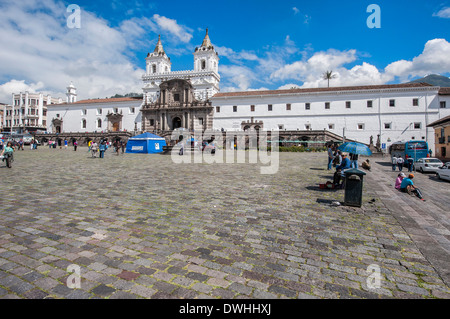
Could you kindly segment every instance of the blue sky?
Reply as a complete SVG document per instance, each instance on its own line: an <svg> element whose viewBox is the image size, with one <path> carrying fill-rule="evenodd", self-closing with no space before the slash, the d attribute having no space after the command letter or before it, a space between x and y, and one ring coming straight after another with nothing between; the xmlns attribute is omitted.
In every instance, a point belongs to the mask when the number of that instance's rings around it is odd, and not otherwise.
<svg viewBox="0 0 450 319"><path fill-rule="evenodd" d="M153 50L160 33L166 53L171 57L172 70L193 70L193 50L202 43L206 27L220 58L221 91L231 91L326 86L321 75L327 70L333 70L337 75L330 85L356 85L406 82L433 72L450 76L450 1L375 1L267 1L263 0L193 1L152 1L136 0L132 1L104 0L89 1L25 0L20 1L0 0L0 102L10 103L11 93L25 90L47 92L53 95L64 97L65 87L72 81L78 89L79 98L94 98L141 91L141 77L144 71L146 54ZM68 4L77 4L81 9L80 28L68 28ZM381 28L368 28L366 19L372 14L366 10L370 4L377 4L380 9Z"/></svg>

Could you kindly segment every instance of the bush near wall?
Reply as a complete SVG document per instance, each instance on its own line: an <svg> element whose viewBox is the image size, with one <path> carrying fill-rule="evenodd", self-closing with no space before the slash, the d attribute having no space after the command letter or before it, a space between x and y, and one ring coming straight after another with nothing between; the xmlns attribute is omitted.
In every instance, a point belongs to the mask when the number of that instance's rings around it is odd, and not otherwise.
<svg viewBox="0 0 450 319"><path fill-rule="evenodd" d="M279 152L321 152L326 151L326 147L314 147L294 146L280 146L279 148ZM272 147L268 147L268 151L270 151Z"/></svg>

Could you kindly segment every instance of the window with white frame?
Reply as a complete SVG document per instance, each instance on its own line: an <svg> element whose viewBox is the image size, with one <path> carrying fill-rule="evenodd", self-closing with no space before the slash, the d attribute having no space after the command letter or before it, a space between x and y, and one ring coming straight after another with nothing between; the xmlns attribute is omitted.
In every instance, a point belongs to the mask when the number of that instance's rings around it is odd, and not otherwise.
<svg viewBox="0 0 450 319"><path fill-rule="evenodd" d="M390 122L388 123L384 123L384 128L387 129L391 129L392 125Z"/></svg>
<svg viewBox="0 0 450 319"><path fill-rule="evenodd" d="M363 123L358 123L357 125L357 129L360 130L364 130L365 126L365 124Z"/></svg>
<svg viewBox="0 0 450 319"><path fill-rule="evenodd" d="M414 129L421 129L421 122L415 122L414 125Z"/></svg>
<svg viewBox="0 0 450 319"><path fill-rule="evenodd" d="M335 124L328 124L328 128L329 130L333 130L335 128Z"/></svg>

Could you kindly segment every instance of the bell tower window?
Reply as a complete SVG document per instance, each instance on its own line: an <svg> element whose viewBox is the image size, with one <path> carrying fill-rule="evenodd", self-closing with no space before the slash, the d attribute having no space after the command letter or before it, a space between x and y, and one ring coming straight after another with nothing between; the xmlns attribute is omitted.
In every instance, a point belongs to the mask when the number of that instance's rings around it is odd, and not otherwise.
<svg viewBox="0 0 450 319"><path fill-rule="evenodd" d="M206 67L206 62L207 61L203 60L201 62L201 68L203 71Z"/></svg>
<svg viewBox="0 0 450 319"><path fill-rule="evenodd" d="M154 63L152 66L152 73L156 73L156 66Z"/></svg>

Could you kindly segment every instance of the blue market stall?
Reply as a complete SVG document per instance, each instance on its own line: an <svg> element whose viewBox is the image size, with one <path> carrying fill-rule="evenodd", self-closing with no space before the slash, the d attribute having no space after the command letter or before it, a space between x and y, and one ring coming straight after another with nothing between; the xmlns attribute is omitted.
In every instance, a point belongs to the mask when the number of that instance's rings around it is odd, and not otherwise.
<svg viewBox="0 0 450 319"><path fill-rule="evenodd" d="M128 140L126 148L126 153L142 153L146 154L157 153L161 153L163 150L163 146L166 146L166 142L164 138L154 134L150 133L144 133L133 137Z"/></svg>

